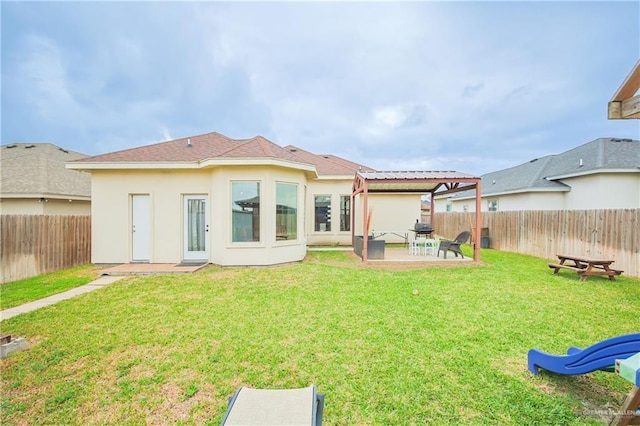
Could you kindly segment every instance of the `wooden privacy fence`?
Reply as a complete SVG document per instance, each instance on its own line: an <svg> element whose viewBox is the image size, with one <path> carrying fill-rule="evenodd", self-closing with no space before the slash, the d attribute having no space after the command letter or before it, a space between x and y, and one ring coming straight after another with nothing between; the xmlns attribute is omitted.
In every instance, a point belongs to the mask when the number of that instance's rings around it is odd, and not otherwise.
<svg viewBox="0 0 640 426"><path fill-rule="evenodd" d="M624 270L624 275L640 277L640 209L618 209L616 210L575 210L482 212L482 226L488 234L490 248L506 251L521 253L556 261L556 254L573 254L597 258L605 257L615 260L614 268ZM453 239L461 230L471 230L471 221L475 220L475 213L446 212L434 214L434 227L437 235Z"/></svg>
<svg viewBox="0 0 640 426"><path fill-rule="evenodd" d="M54 215L50 216L32 215L1 215L0 220L0 249L1 283L10 282L44 273L51 272L91 262L91 216L74 216Z"/></svg>

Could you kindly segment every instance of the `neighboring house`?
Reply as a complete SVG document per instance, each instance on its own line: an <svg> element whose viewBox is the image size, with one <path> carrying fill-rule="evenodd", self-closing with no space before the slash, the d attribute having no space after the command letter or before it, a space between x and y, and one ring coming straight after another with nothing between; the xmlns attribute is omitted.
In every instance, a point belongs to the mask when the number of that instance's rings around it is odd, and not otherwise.
<svg viewBox="0 0 640 426"><path fill-rule="evenodd" d="M260 136L243 140L235 140L215 132L82 159L67 163L67 168L91 172L92 179L92 263L149 262L153 263L208 262L223 265L264 265L303 260L308 244L351 244L351 196L355 171L372 169L332 155L317 155L294 146L282 147ZM394 227L409 228L420 216L420 194L391 196L382 193L369 204L377 207L371 222L380 229ZM412 199L412 208L405 208Z"/></svg>
<svg viewBox="0 0 640 426"><path fill-rule="evenodd" d="M431 207L430 202L423 199L421 203L421 219L420 221L424 223L429 223L431 220Z"/></svg>
<svg viewBox="0 0 640 426"><path fill-rule="evenodd" d="M16 143L0 146L0 158L1 162L0 173L1 177L0 188L0 214L48 215L89 215L91 211L91 178L89 174L73 170L66 169L65 162L88 157L83 154L64 149L49 143Z"/></svg>
<svg viewBox="0 0 640 426"><path fill-rule="evenodd" d="M512 168L489 173L482 176L482 211L489 211L623 209L640 208L640 140L600 138L560 154L542 157ZM452 211L461 212L475 210L473 191L466 191L450 196L436 197L436 212Z"/></svg>

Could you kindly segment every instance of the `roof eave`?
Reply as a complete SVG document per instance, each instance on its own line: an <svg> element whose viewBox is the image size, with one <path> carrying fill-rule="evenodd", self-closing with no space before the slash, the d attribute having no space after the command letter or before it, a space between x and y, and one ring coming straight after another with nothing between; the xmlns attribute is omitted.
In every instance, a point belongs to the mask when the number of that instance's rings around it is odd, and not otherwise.
<svg viewBox="0 0 640 426"><path fill-rule="evenodd" d="M84 171L91 170L124 170L147 169L195 169L200 168L199 162L66 162L64 166L68 169Z"/></svg>
<svg viewBox="0 0 640 426"><path fill-rule="evenodd" d="M280 159L279 158L261 157L252 158L240 157L236 158L232 157L220 158L208 159L201 162L199 168L229 166L273 166L299 170L305 173L306 176L310 178L317 178L318 174L315 165Z"/></svg>
<svg viewBox="0 0 640 426"><path fill-rule="evenodd" d="M545 192L568 192L572 189L566 185L561 187L551 188L540 187L536 187L505 191L489 193L484 193L481 195L483 198L495 196L509 195L527 193L536 192L534 193ZM475 199L475 196L448 197L445 195L435 195L434 198L439 199L453 198L456 200L462 200Z"/></svg>
<svg viewBox="0 0 640 426"><path fill-rule="evenodd" d="M213 158L200 161L184 162L173 161L153 162L68 162L64 164L67 169L80 170L143 170L176 169L200 169L212 167L229 166L276 166L295 169L303 171L314 177L318 176L315 166L311 164L295 162L276 158L260 157L253 158L239 157L228 157L226 158Z"/></svg>
<svg viewBox="0 0 640 426"><path fill-rule="evenodd" d="M635 168L622 169L605 169L601 168L582 171L553 176L547 176L546 179L550 181L559 180L569 178L591 175L598 174L628 173L640 173L640 167Z"/></svg>
<svg viewBox="0 0 640 426"><path fill-rule="evenodd" d="M42 198L53 199L58 199L78 201L91 201L91 196L89 195L66 194L44 193L2 193L0 196L1 199L38 199Z"/></svg>
<svg viewBox="0 0 640 426"><path fill-rule="evenodd" d="M353 179L353 175L325 175L319 174L318 176L318 180L345 180L352 181Z"/></svg>

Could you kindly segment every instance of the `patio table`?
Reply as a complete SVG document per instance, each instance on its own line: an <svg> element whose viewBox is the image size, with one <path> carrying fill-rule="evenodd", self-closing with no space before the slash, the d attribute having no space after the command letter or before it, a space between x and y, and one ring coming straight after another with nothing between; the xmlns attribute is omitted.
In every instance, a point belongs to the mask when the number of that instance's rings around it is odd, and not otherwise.
<svg viewBox="0 0 640 426"><path fill-rule="evenodd" d="M615 281L615 275L619 275L624 271L609 268L615 261L610 259L604 259L590 258L581 256L558 254L559 264L549 263L548 267L554 269L554 274L558 273L560 269L567 269L575 271L580 275L580 281L585 281L588 276L595 275L604 275L608 276L610 280Z"/></svg>

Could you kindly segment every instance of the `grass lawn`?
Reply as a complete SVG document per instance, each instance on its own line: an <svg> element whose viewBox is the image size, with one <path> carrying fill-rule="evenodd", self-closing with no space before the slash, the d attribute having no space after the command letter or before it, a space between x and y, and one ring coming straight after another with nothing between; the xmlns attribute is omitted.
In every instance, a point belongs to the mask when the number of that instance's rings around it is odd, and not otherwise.
<svg viewBox="0 0 640 426"><path fill-rule="evenodd" d="M227 406L227 399L239 385L269 388L305 387L314 382L325 396L325 425L368 424L601 424L609 418L597 416L612 405L615 410L632 385L614 374L600 372L579 376L562 376L544 372L534 377L527 370L527 351L534 347L560 355L570 346L586 346L615 335L637 332L640 307L640 280L622 276L614 282L595 276L582 283L570 270L553 276L544 259L483 249L484 266L434 267L407 269L396 267L364 267L348 252L310 252L305 262L275 267L255 268L207 268L189 275L131 277L93 292L1 322L2 332L25 337L32 346L0 362L2 396L0 420L1 424L219 424Z"/></svg>
<svg viewBox="0 0 640 426"><path fill-rule="evenodd" d="M86 284L98 278L98 274L99 268L92 265L84 265L60 271L41 275L0 285L0 310L11 308L22 304L66 291L72 288Z"/></svg>

